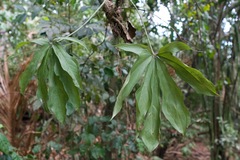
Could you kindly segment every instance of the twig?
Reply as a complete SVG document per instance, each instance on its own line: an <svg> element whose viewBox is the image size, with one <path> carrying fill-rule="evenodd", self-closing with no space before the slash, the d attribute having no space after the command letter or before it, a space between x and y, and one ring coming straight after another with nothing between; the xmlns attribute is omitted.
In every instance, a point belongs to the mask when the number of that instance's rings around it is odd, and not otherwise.
<svg viewBox="0 0 240 160"><path fill-rule="evenodd" d="M84 67L87 62L94 53L93 51L87 58L84 62L83 65L83 66L80 73L82 74L83 70Z"/></svg>
<svg viewBox="0 0 240 160"><path fill-rule="evenodd" d="M153 55L155 55L154 52L154 51L151 44L148 33L147 32L146 28L143 22L142 17L139 12L137 7L136 6L133 2L132 0L130 0L130 1L136 10L138 15L139 15L140 18L140 22L144 29L144 31L147 37L148 43L149 46Z"/></svg>
<svg viewBox="0 0 240 160"><path fill-rule="evenodd" d="M93 14L89 17L87 21L86 21L78 28L74 31L65 37L69 37L77 32L85 26L96 14L103 6L107 0L104 0L102 3ZM58 40L59 43L61 40Z"/></svg>
<svg viewBox="0 0 240 160"><path fill-rule="evenodd" d="M84 66L85 66L87 62L94 53L93 51L91 54L90 52L90 56L89 54L86 60L85 60L82 66L83 66L80 73L82 74ZM105 42L106 40L107 33L107 29L106 27L103 41L98 44L97 46L99 46Z"/></svg>

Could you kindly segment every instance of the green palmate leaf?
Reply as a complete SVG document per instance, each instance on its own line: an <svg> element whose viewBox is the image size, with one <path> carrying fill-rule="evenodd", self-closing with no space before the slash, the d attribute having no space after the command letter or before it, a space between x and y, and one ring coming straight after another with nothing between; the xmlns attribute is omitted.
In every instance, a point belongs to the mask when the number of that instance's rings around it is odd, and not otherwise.
<svg viewBox="0 0 240 160"><path fill-rule="evenodd" d="M49 48L49 46L47 45L42 46L33 56L33 59L32 60L25 71L21 74L20 80L19 85L20 83L20 90L22 94L25 90L29 82L37 70L39 66L39 65L42 61L42 60L47 52L47 51Z"/></svg>
<svg viewBox="0 0 240 160"><path fill-rule="evenodd" d="M65 121L66 115L66 104L68 100L68 97L64 89L63 85L60 80L56 75L54 75L53 80L55 84L56 85L50 86L49 91L49 96L48 105L50 109L54 114L58 120L62 123Z"/></svg>
<svg viewBox="0 0 240 160"><path fill-rule="evenodd" d="M150 84L152 75L152 71L153 69L152 65L149 65L147 69L144 77L144 81L142 85L136 92L137 111L137 127L139 130L141 123L142 125L143 120L144 120L148 110L151 104L151 89Z"/></svg>
<svg viewBox="0 0 240 160"><path fill-rule="evenodd" d="M118 44L117 47L122 50L135 53L136 54L140 56L143 55L150 54L151 56L151 52L150 50L147 46L136 44Z"/></svg>
<svg viewBox="0 0 240 160"><path fill-rule="evenodd" d="M190 84L193 88L195 90L199 93L211 96L213 95L217 95L214 85L207 79L205 78L201 72L184 64L180 60L168 53L164 53L159 55L160 58L169 65L174 68L178 76L185 81Z"/></svg>
<svg viewBox="0 0 240 160"><path fill-rule="evenodd" d="M149 54L150 55L139 56L137 60L133 66L124 83L118 95L117 100L115 104L112 118L116 116L117 113L121 110L122 106L122 104L125 98L129 95L133 88L138 82L151 60L151 55Z"/></svg>
<svg viewBox="0 0 240 160"><path fill-rule="evenodd" d="M190 50L191 48L189 46L182 42L174 42L170 43L166 45L161 48L160 49L158 53L158 55L165 53L175 53L182 50Z"/></svg>
<svg viewBox="0 0 240 160"><path fill-rule="evenodd" d="M190 117L188 109L185 106L183 101L183 97L182 93L173 80L169 74L165 65L161 60L158 60L157 67L158 72L158 77L160 81L160 85L162 92L162 111L167 119L176 130L184 134L186 129L190 123Z"/></svg>
<svg viewBox="0 0 240 160"><path fill-rule="evenodd" d="M38 38L40 39L35 39L31 41L31 42L35 43L39 45L45 45L49 44L49 40L46 38Z"/></svg>
<svg viewBox="0 0 240 160"><path fill-rule="evenodd" d="M48 63L49 59L49 57L51 57L53 53L53 52L52 48L48 50L39 68L37 72L38 84L37 94L38 98L39 98L43 101L43 105L45 109L45 110L49 110L48 109L46 105L47 105L46 103L48 99L48 89L47 85L48 81L47 82L48 76L47 78L48 72L48 68L51 67L52 67L51 64Z"/></svg>
<svg viewBox="0 0 240 160"><path fill-rule="evenodd" d="M60 79L69 98L68 102L72 104L73 107L74 105L74 108L78 109L80 106L80 101L79 90L74 84L71 77L70 78L69 74L62 69L60 64L59 61L56 64L55 70L55 74L58 76L59 76Z"/></svg>
<svg viewBox="0 0 240 160"><path fill-rule="evenodd" d="M160 121L158 107L160 106L155 106L151 104L151 105L148 111L146 118L144 122L144 128L143 128L141 133L141 137L144 143L150 152L152 151L158 146L159 142L159 137Z"/></svg>
<svg viewBox="0 0 240 160"><path fill-rule="evenodd" d="M52 57L50 59L50 63L52 66L49 70L48 78L49 82L49 89L48 105L49 108L54 114L59 121L63 123L65 121L66 115L66 104L68 100L68 97L64 89L64 87L62 83L57 75L55 75L54 70L57 60L57 59L53 54Z"/></svg>
<svg viewBox="0 0 240 160"><path fill-rule="evenodd" d="M161 110L160 103L160 98L159 81L158 77L156 75L158 74L156 68L156 60L154 59L153 58L150 64L149 65L149 70L148 68L147 72L152 72L150 77L145 77L145 79L150 79L150 83L149 86L151 91L150 98L151 103L147 112L146 118L145 119L143 128L141 134L142 139L144 143L147 147L149 151L152 151L158 146L159 142L160 122L160 108Z"/></svg>
<svg viewBox="0 0 240 160"><path fill-rule="evenodd" d="M55 54L57 57L63 70L67 72L69 74L73 81L75 86L80 89L81 87L81 82L79 73L78 66L69 54L64 50L60 44L57 44L53 45L53 47Z"/></svg>
<svg viewBox="0 0 240 160"><path fill-rule="evenodd" d="M72 37L58 37L57 40L65 40L77 43L84 47L87 51L88 49L84 43L80 40Z"/></svg>

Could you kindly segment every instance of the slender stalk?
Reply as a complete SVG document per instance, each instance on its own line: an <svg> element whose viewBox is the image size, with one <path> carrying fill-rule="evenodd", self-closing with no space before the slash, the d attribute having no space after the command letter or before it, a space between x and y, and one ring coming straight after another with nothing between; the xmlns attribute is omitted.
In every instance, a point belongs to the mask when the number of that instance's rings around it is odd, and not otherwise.
<svg viewBox="0 0 240 160"><path fill-rule="evenodd" d="M102 3L93 14L89 17L87 21L86 21L78 28L74 31L65 37L69 37L77 32L87 24L97 13L103 6L107 0L104 0ZM62 40L58 40L58 42L60 41Z"/></svg>
<svg viewBox="0 0 240 160"><path fill-rule="evenodd" d="M149 46L153 55L155 55L150 41L149 36L147 32L146 28L143 22L142 17L139 12L137 7L136 6L133 2L132 0L130 0L130 1L136 10L138 15L139 15L140 19L140 22L144 29L144 31L147 37L148 43Z"/></svg>
<svg viewBox="0 0 240 160"><path fill-rule="evenodd" d="M71 8L70 4L69 2L67 6L68 14L68 23L71 24ZM72 42L69 47L69 52L67 53L72 53L72 46L73 48ZM69 33L70 33L72 29L71 25L69 27Z"/></svg>

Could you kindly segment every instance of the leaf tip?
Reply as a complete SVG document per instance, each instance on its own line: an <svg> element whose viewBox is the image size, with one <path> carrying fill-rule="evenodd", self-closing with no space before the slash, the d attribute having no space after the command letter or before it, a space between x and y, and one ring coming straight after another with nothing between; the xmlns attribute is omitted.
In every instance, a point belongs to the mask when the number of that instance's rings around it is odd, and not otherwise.
<svg viewBox="0 0 240 160"><path fill-rule="evenodd" d="M111 121L115 118L119 111L117 113L115 112L114 111L110 120Z"/></svg>

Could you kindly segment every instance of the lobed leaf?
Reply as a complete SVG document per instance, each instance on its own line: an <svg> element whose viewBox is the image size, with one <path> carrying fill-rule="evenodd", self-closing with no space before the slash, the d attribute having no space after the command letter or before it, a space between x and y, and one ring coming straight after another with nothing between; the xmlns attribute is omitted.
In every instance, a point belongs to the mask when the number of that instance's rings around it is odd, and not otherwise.
<svg viewBox="0 0 240 160"><path fill-rule="evenodd" d="M41 65L42 60L46 54L49 48L49 45L45 45L43 46L33 55L33 59L32 60L24 72L21 74L19 83L20 87L20 91L22 94L25 90L29 82L37 70L39 66L40 63Z"/></svg>
<svg viewBox="0 0 240 160"><path fill-rule="evenodd" d="M39 68L37 72L38 85L37 94L38 98L42 99L43 103L43 108L44 106L45 110L48 110L47 103L46 105L48 98L48 89L47 85L48 81L47 82L48 77L47 76L45 76L49 74L48 67L52 67L51 64L48 63L49 57L51 57L53 52L52 48L48 50Z"/></svg>
<svg viewBox="0 0 240 160"><path fill-rule="evenodd" d="M68 100L68 97L64 89L63 85L58 77L56 75L52 78L55 84L56 85L50 86L49 90L49 94L48 105L50 109L54 114L58 120L59 121L62 123L65 121L66 115L66 104Z"/></svg>
<svg viewBox="0 0 240 160"><path fill-rule="evenodd" d="M75 109L76 107L76 109L80 107L80 97L78 88L75 86L72 80L72 79L67 72L66 72L62 69L59 61L57 61L55 69L55 74L60 77L59 78L61 81L69 99L68 102L72 104L72 107L73 105Z"/></svg>
<svg viewBox="0 0 240 160"><path fill-rule="evenodd" d="M176 41L177 42L173 42L166 45L161 48L160 49L158 53L159 56L164 53L171 53L173 54L179 51L184 50L190 50L191 48L186 44L182 42Z"/></svg>
<svg viewBox="0 0 240 160"><path fill-rule="evenodd" d="M31 41L31 42L35 43L39 45L45 45L49 44L49 40L46 38L38 38L40 39L35 39Z"/></svg>
<svg viewBox="0 0 240 160"><path fill-rule="evenodd" d="M122 50L134 53L138 55L139 56L147 55L147 54L151 55L151 51L150 50L147 46L138 44L132 44L126 43L128 44L119 44L115 46Z"/></svg>
<svg viewBox="0 0 240 160"><path fill-rule="evenodd" d="M87 50L88 50L88 49L84 43L80 40L72 37L58 37L57 40L65 40L77 43L79 44Z"/></svg>
<svg viewBox="0 0 240 160"><path fill-rule="evenodd" d="M115 104L113 113L112 118L113 118L118 114L122 107L122 104L125 98L129 95L133 88L139 80L147 67L151 60L151 55L146 55L138 57L137 61L136 61L128 75L119 93Z"/></svg>
<svg viewBox="0 0 240 160"><path fill-rule="evenodd" d="M148 111L146 118L144 122L144 127L141 133L141 137L144 143L150 152L152 151L158 146L159 142L159 136L160 120L159 115L158 106L154 106L152 103Z"/></svg>
<svg viewBox="0 0 240 160"><path fill-rule="evenodd" d="M55 44L52 46L56 56L57 56L58 59L63 70L67 72L69 74L73 81L75 86L80 89L81 87L81 81L79 73L78 66L69 54L64 50L62 46L59 45L61 44Z"/></svg>
<svg viewBox="0 0 240 160"><path fill-rule="evenodd" d="M165 65L161 60L158 60L157 66L157 70L159 71L158 77L160 81L160 85L162 92L162 111L166 118L177 131L183 134L185 134L186 129L190 123L190 117L188 109L186 108L184 104L182 92L180 90L169 74Z"/></svg>
<svg viewBox="0 0 240 160"><path fill-rule="evenodd" d="M158 56L169 65L173 68L174 68L176 72L179 77L190 85L196 92L210 96L217 95L217 93L214 85L209 80L205 78L201 72L184 64L180 60L168 53L165 53Z"/></svg>
<svg viewBox="0 0 240 160"><path fill-rule="evenodd" d="M62 124L65 120L66 116L66 104L68 100L68 97L64 89L64 87L58 76L54 73L54 69L56 64L57 59L53 54L52 57L50 59L50 64L52 64L52 66L49 70L48 78L49 82L49 95L47 104L49 108L53 113L56 116L57 120L61 122Z"/></svg>
<svg viewBox="0 0 240 160"><path fill-rule="evenodd" d="M144 122L144 126L141 133L141 136L144 143L147 147L149 151L152 151L158 146L159 142L160 122L160 108L161 110L160 101L160 95L159 84L159 80L157 76L156 63L156 59L155 61L154 57L149 65L149 70L146 72L152 72L150 77L144 77L150 79L150 83L149 86L151 95L150 93L150 95L151 103L147 112L147 115Z"/></svg>
<svg viewBox="0 0 240 160"><path fill-rule="evenodd" d="M137 117L136 115L137 121L137 128L140 128L140 126L145 118L146 115L151 104L151 96L152 96L150 84L151 84L152 71L153 69L152 65L149 65L147 69L144 77L144 81L141 87L136 91L136 95L137 111Z"/></svg>

